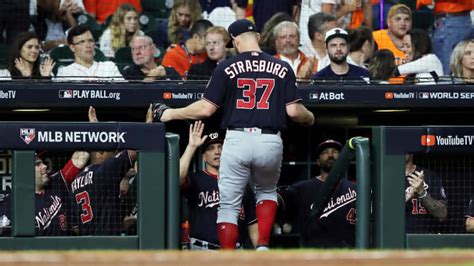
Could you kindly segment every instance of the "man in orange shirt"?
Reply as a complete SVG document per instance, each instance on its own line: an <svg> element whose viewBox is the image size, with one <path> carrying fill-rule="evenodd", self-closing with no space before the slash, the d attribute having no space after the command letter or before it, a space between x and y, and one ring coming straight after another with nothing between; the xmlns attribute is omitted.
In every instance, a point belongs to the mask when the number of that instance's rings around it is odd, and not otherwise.
<svg viewBox="0 0 474 266"><path fill-rule="evenodd" d="M388 30L381 30L373 32L374 39L378 46L378 49L386 49L390 50L394 54L395 58L396 65L400 65L406 62L406 54L402 51L403 43L402 41L407 32L412 28L412 16L411 9L407 6L403 4L398 4L391 7L388 14L387 20Z"/></svg>
<svg viewBox="0 0 474 266"><path fill-rule="evenodd" d="M171 45L169 49L166 52L163 58L162 65L166 67L171 67L175 69L183 78L187 78L187 73L190 68L192 64L199 64L204 62L207 56L205 48L206 44L205 41L205 37L207 29L213 26L212 23L207 20L197 20L193 25L190 31L191 38L185 41L185 43L175 44Z"/></svg>
<svg viewBox="0 0 474 266"><path fill-rule="evenodd" d="M450 74L449 63L450 56L456 44L463 40L474 38L474 31L471 22L470 11L474 9L474 0L459 0L455 1L449 0L417 0L417 8L422 7L420 6L434 4L435 23L434 24L435 28L432 41L433 41L433 51L441 61L443 66L443 70L445 74Z"/></svg>
<svg viewBox="0 0 474 266"><path fill-rule="evenodd" d="M119 6L125 3L128 3L134 6L138 13L142 13L141 0L106 0L108 1L100 0L83 0L84 5L88 14L95 18L98 23L104 23L108 17L114 13Z"/></svg>

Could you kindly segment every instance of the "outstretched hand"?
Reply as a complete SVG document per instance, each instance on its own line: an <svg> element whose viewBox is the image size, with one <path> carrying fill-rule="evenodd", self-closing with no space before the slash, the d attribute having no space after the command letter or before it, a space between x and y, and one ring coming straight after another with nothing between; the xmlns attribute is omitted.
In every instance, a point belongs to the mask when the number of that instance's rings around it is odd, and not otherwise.
<svg viewBox="0 0 474 266"><path fill-rule="evenodd" d="M148 123L152 123L153 121L153 104L150 104L148 109L147 110L145 122Z"/></svg>
<svg viewBox="0 0 474 266"><path fill-rule="evenodd" d="M57 64L49 57L47 57L44 62L44 63L40 65L40 72L41 76L46 77L52 76L51 75L52 71L54 67Z"/></svg>
<svg viewBox="0 0 474 266"><path fill-rule="evenodd" d="M196 121L195 123L190 125L189 134L189 143L188 145L196 147L199 147L204 143L208 136L206 135L202 137L202 134L204 130L204 123L201 122L203 121Z"/></svg>
<svg viewBox="0 0 474 266"><path fill-rule="evenodd" d="M409 174L409 176L407 178L409 183L413 190L413 193L418 196L423 194L425 189L424 186L424 172L422 171L414 171L413 173Z"/></svg>

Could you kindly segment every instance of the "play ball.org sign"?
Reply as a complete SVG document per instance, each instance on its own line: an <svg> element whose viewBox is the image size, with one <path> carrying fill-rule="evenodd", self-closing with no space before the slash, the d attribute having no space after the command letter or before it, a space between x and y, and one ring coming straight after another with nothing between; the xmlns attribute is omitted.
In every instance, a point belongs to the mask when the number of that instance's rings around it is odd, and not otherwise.
<svg viewBox="0 0 474 266"><path fill-rule="evenodd" d="M35 138L36 136L36 132L34 128L20 128L20 138L27 144L31 143Z"/></svg>

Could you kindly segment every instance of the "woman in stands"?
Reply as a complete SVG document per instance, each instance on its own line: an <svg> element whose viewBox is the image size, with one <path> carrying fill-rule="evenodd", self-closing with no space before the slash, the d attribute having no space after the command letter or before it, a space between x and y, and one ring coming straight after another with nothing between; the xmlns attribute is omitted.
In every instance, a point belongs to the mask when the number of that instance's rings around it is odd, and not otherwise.
<svg viewBox="0 0 474 266"><path fill-rule="evenodd" d="M349 32L350 50L349 54L347 58L347 62L354 65L364 68L367 68L367 62L372 56L374 52L374 48L375 44L373 37L372 30L369 28L364 26L360 26L354 29Z"/></svg>
<svg viewBox="0 0 474 266"><path fill-rule="evenodd" d="M113 58L116 51L120 48L128 46L133 36L139 36L144 34L139 28L138 17L138 13L132 5L128 4L122 4L115 12L112 18L112 21L110 25L104 32L100 38L100 49L106 57Z"/></svg>
<svg viewBox="0 0 474 266"><path fill-rule="evenodd" d="M158 39L155 38L154 41L156 45L165 49L172 44L179 44L184 42L191 37L189 31L195 21L201 19L201 7L198 0L175 0L169 17L167 21L166 20L160 23L157 28L158 34Z"/></svg>
<svg viewBox="0 0 474 266"><path fill-rule="evenodd" d="M450 63L450 67L455 83L474 83L474 38L469 40L465 40L458 43L451 54Z"/></svg>
<svg viewBox="0 0 474 266"><path fill-rule="evenodd" d="M406 83L414 83L422 85L429 85L436 84L444 74L442 64L440 60L432 51L432 41L428 34L425 30L417 29L412 29L407 33L403 39L403 51L405 52L408 63L398 66L399 75L407 75Z"/></svg>
<svg viewBox="0 0 474 266"><path fill-rule="evenodd" d="M372 83L385 84L391 84L390 79L395 77L397 71L397 67L395 63L395 59L394 55L390 50L386 49L382 49L375 52L369 64L368 69Z"/></svg>
<svg viewBox="0 0 474 266"><path fill-rule="evenodd" d="M7 69L12 79L27 78L42 78L40 77L51 78L52 72L55 62L47 56L42 64L40 61L40 46L38 36L34 33L28 32L24 32L17 35L16 41L12 44L7 64Z"/></svg>

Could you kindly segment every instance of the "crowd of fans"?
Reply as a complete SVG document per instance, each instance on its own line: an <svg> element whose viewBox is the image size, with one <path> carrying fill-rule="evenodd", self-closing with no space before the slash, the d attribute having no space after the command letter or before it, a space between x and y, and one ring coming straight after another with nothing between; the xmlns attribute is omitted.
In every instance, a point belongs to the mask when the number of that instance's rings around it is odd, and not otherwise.
<svg viewBox="0 0 474 266"><path fill-rule="evenodd" d="M224 47L229 40L226 28L233 20L245 17L254 21L261 34L260 44L264 51L289 63L300 81L329 79L317 74L334 61L328 53L327 31L336 28L348 31L347 52L342 51L341 65L347 63L369 70L363 80L377 84L401 84L472 83L474 78L474 32L471 16L474 5L472 1L443 1L417 0L415 5L408 6L396 0L380 2L376 0L353 0L349 1L329 0L276 1L258 0L249 1L239 0L219 1L177 0L165 3L170 15L166 18L156 18L143 8L141 1L43 0L25 1L3 1L0 5L0 42L5 43L10 51L0 72L0 79L37 78L60 80L114 81L119 80L142 80L149 75L145 80L168 79L200 80L209 78L217 63L235 54L234 50ZM130 48L134 38L148 35L154 63L152 70L138 59L137 49ZM434 22L432 27L414 24L414 12L431 12ZM331 78L338 80L360 80L360 76L342 73ZM142 73L135 76L125 73L127 69L140 69ZM381 20L379 10L382 6L384 15L382 26L373 18ZM222 36L216 40L217 33Z"/></svg>

